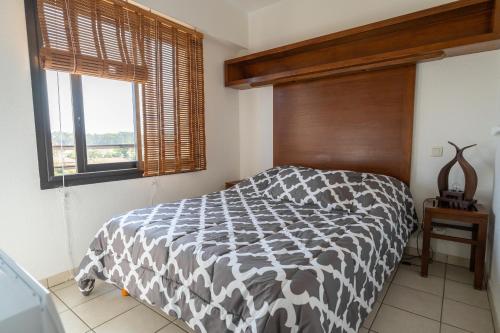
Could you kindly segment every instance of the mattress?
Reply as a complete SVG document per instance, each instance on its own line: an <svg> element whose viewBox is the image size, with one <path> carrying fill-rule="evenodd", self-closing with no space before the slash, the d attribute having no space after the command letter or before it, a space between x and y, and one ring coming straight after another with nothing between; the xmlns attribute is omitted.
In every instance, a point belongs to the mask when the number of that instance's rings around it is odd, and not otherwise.
<svg viewBox="0 0 500 333"><path fill-rule="evenodd" d="M90 294L97 278L125 289L134 297L186 322L196 332L356 332L373 307L378 294L401 258L410 235L416 226L415 210L409 189L405 184L391 177L369 174L362 174L362 185L355 189L356 209L325 209L315 204L273 199L263 194L275 181L276 175L284 168L273 168L248 179L230 189L202 196L135 210L111 219L98 231L81 263L76 279L83 294Z"/></svg>

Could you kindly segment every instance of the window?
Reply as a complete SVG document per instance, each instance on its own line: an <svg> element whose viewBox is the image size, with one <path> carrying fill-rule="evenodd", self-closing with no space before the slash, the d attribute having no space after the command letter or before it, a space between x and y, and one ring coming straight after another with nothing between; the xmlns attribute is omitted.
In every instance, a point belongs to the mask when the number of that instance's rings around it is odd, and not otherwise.
<svg viewBox="0 0 500 333"><path fill-rule="evenodd" d="M140 177L204 170L206 166L205 147L202 34L121 0L25 0L40 178L42 189Z"/></svg>
<svg viewBox="0 0 500 333"><path fill-rule="evenodd" d="M104 165L109 165L114 169L119 165L136 167L136 144L134 98L134 85L128 82L112 80L87 76L81 76L81 88L83 104L83 112L82 116L84 120L82 130L85 134L87 169Z"/></svg>
<svg viewBox="0 0 500 333"><path fill-rule="evenodd" d="M135 122L134 84L129 82L112 80L94 77L73 75L52 71L46 71L47 91L53 166L53 175L58 176L112 170L137 169L136 137Z"/></svg>
<svg viewBox="0 0 500 333"><path fill-rule="evenodd" d="M72 174L77 174L75 135L74 137L74 122L72 108L71 83L71 78L69 74L59 73L47 70L46 74L48 103L49 109L50 135L52 146L53 174L57 176Z"/></svg>

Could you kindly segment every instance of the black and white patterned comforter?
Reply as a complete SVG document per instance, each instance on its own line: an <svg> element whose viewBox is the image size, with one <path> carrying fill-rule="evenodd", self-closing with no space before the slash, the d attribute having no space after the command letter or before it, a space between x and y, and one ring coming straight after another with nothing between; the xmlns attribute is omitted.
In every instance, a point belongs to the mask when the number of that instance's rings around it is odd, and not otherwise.
<svg viewBox="0 0 500 333"><path fill-rule="evenodd" d="M124 288L133 296L187 322L190 327L201 332L356 332L370 311L385 281L400 260L407 241L416 224L413 202L408 187L394 178L379 175L336 172L326 178L318 170L301 171L293 167L272 168L244 181L231 189L173 203L160 204L153 207L134 210L110 220L98 232L81 264L76 280L83 294L90 293L97 278ZM324 189L315 188L307 179L320 178L332 189L325 197ZM323 207L319 201L329 200L333 205Z"/></svg>

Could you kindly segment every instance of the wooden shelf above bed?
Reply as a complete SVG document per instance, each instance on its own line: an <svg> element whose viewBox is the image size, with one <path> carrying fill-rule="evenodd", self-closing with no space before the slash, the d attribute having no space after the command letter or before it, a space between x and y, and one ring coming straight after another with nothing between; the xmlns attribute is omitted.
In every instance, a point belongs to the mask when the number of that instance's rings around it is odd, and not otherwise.
<svg viewBox="0 0 500 333"><path fill-rule="evenodd" d="M347 74L370 70L387 68L410 63L440 59L447 57L496 49L500 49L500 0L461 0L444 5L382 21L284 46L225 61L225 86L243 89L339 74Z"/></svg>

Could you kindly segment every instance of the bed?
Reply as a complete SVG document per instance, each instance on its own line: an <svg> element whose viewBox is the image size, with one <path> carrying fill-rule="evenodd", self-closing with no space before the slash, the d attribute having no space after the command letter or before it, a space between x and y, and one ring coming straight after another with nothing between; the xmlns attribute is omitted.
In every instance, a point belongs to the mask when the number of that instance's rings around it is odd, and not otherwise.
<svg viewBox="0 0 500 333"><path fill-rule="evenodd" d="M389 176L351 171L327 171L295 166L281 166L267 170L241 182L232 188L198 197L131 211L108 221L97 233L80 265L76 279L81 292L87 295L92 291L96 278L126 289L134 297L186 322L196 332L357 332L374 305L377 295L401 258L410 234L416 229L416 215L410 191L405 183Z"/></svg>

